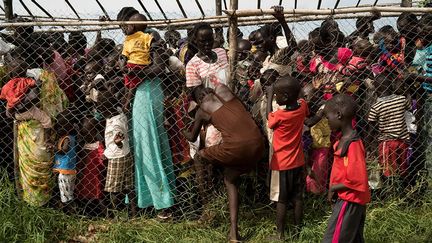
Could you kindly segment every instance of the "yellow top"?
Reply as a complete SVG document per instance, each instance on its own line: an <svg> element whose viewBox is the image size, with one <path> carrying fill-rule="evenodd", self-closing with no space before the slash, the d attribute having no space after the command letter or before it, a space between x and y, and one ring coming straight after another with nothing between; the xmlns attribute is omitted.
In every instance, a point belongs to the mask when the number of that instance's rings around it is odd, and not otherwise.
<svg viewBox="0 0 432 243"><path fill-rule="evenodd" d="M328 120L326 118L322 118L317 124L312 127L311 127L310 131L312 139L312 147L315 148L330 148L331 146L330 136L331 134L331 130L328 124Z"/></svg>
<svg viewBox="0 0 432 243"><path fill-rule="evenodd" d="M126 56L128 59L128 63L140 65L148 65L151 63L150 54L150 48L152 39L152 35L139 31L131 35L126 36L123 47L122 55Z"/></svg>

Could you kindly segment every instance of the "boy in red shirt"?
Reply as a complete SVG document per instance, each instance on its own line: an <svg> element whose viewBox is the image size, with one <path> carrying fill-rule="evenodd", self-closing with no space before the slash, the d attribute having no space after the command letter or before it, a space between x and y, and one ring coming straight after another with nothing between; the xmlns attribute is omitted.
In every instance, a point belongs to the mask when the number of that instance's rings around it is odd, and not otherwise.
<svg viewBox="0 0 432 243"><path fill-rule="evenodd" d="M276 83L268 88L268 100L267 104L268 126L274 132L272 144L273 144L273 153L270 164L271 173L270 196L271 200L277 202L277 213L276 218L277 234L277 238L283 241L286 222L287 203L292 203L294 207L294 226L300 226L303 214L303 189L305 184L303 175L304 157L302 145L302 133L304 121L309 112L306 101L302 99L298 99L301 88L300 83L292 77L288 76L281 76ZM278 104L286 108L272 112L272 103L274 95Z"/></svg>
<svg viewBox="0 0 432 243"><path fill-rule="evenodd" d="M336 199L326 232L323 241L324 243L355 242L364 242L363 232L366 214L366 205L370 200L370 193L368 185L368 181L365 157L365 150L361 140L352 126L352 120L355 116L356 112L356 104L352 97L343 94L335 96L327 102L324 111L326 117L327 117L330 127L334 131L341 132L342 136L334 145L334 161L332 167L328 197L329 201L333 202Z"/></svg>

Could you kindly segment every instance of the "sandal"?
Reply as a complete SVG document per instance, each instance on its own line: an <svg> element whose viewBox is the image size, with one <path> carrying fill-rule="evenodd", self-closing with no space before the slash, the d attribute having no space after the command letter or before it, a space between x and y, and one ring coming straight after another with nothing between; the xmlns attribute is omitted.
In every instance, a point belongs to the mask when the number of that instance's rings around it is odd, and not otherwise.
<svg viewBox="0 0 432 243"><path fill-rule="evenodd" d="M165 211L163 212L162 212L158 214L157 213L157 218L161 219L162 220L166 220L172 217L172 214Z"/></svg>

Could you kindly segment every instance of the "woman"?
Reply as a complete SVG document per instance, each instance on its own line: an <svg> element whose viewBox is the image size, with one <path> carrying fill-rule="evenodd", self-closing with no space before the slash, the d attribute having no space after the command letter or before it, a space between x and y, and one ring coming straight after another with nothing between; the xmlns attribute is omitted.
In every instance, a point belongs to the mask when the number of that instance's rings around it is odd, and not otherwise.
<svg viewBox="0 0 432 243"><path fill-rule="evenodd" d="M47 127L36 120L31 119L17 122L17 140L19 168L19 179L23 200L33 206L43 206L50 200L52 188L52 175L53 155L46 144L51 140ZM64 110L68 103L66 95L57 83L55 74L45 70L33 69L32 79L40 80L39 109L48 114L52 121L55 119L56 115ZM26 76L27 64L18 55L8 62L11 71L12 77ZM13 75L16 70L19 74L18 76Z"/></svg>
<svg viewBox="0 0 432 243"><path fill-rule="evenodd" d="M229 90L227 86L221 84L214 89L199 87L195 88L193 96L194 100L199 104L199 108L196 114L194 124L191 132L184 132L185 137L190 141L194 141L198 136L201 128L204 123L210 123L216 127L221 132L223 141L221 144L205 148L199 151L194 158L196 162L198 171L202 171L206 163L215 164L224 168L224 180L228 195L230 215L230 229L229 238L230 242L236 242L240 239L237 224L238 219L239 197L238 192L240 175L244 174L253 169L262 157L264 148L264 142L260 131L249 112L245 108L242 102ZM199 173L197 179L199 183L199 188L200 196L203 197L205 192L203 187L204 183L203 179Z"/></svg>
<svg viewBox="0 0 432 243"><path fill-rule="evenodd" d="M145 68L140 70L137 74L142 80L140 84L136 87L132 108L132 139L135 167L135 181L138 207L143 208L153 206L157 210L165 209L171 207L174 203L174 188L175 184L171 153L167 135L164 125L164 95L161 85L161 81L156 75L164 71L164 63L161 59L161 53L150 53L152 64ZM128 20L139 11L127 6L119 12L117 19L121 21ZM167 216L165 211L157 216L164 218ZM152 50L159 51L158 47Z"/></svg>

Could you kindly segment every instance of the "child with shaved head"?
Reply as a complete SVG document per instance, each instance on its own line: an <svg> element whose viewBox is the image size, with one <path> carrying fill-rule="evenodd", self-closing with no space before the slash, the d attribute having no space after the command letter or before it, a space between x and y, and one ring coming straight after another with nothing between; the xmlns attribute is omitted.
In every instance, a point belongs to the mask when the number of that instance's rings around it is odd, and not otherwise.
<svg viewBox="0 0 432 243"><path fill-rule="evenodd" d="M302 133L304 121L309 114L308 106L304 99L298 99L301 88L300 83L294 78L290 76L281 76L274 84L267 88L268 96L267 106L268 122L268 127L273 130L273 152L270 164L271 173L270 192L270 200L277 202L277 213L276 218L277 233L276 238L283 241L286 222L287 205L290 203L294 206L294 223L296 227L300 226L303 214L303 193L304 183L303 168L305 163L302 145ZM286 107L272 112L272 104L274 95L278 104Z"/></svg>
<svg viewBox="0 0 432 243"><path fill-rule="evenodd" d="M324 236L323 242L364 242L363 234L366 212L366 205L370 200L370 193L368 185L368 181L365 157L365 150L362 142L356 131L352 126L352 120L357 113L355 100L350 96L345 94L341 94L335 96L327 102L324 109L324 113L328 120L331 129L336 132L341 132L341 138L334 145L334 159L331 172L328 199L334 204L332 214L330 218L327 230Z"/></svg>

